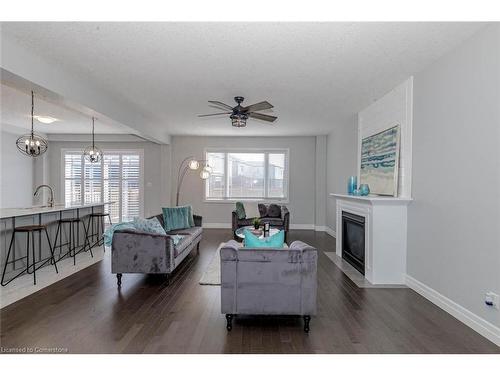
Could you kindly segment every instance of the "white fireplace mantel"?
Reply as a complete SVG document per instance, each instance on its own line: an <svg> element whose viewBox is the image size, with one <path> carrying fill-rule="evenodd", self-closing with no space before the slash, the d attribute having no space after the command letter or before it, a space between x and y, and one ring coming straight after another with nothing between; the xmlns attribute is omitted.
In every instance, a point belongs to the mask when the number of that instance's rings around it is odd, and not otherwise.
<svg viewBox="0 0 500 375"><path fill-rule="evenodd" d="M407 222L407 206L413 199L408 198L373 196L354 196L343 194L333 194L329 195L337 199L336 208L336 224L336 251L338 256L342 257L342 211L365 217L365 278L373 284L405 284L406 266Z"/></svg>
<svg viewBox="0 0 500 375"><path fill-rule="evenodd" d="M331 193L330 196L334 197L338 199L344 199L348 200L364 202L368 202L372 204L372 205L376 204L389 205L400 205L404 204L405 205L409 204L412 200L412 198L391 197L383 196L370 195L366 196L357 196L342 194Z"/></svg>

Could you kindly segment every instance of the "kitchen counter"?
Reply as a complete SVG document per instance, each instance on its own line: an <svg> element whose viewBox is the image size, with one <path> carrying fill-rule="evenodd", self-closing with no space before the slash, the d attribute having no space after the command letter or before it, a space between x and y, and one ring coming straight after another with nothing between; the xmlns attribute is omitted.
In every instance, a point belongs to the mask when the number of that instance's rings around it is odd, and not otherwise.
<svg viewBox="0 0 500 375"><path fill-rule="evenodd" d="M69 210L73 210L89 208L101 206L114 203L112 202L105 202L101 203L95 203L84 205L74 205L56 204L52 207L44 206L35 206L23 208L4 208L0 209L0 219L41 214L57 212Z"/></svg>
<svg viewBox="0 0 500 375"><path fill-rule="evenodd" d="M60 226L61 233L58 237L59 220L67 218L77 218L81 219L72 229L76 244L79 249L84 244L86 233L93 234L90 242L95 244L102 235L102 228L98 228L98 220L91 221L89 214L104 212L105 206L114 203L110 201L83 205L74 205L56 204L52 207L44 206L37 206L22 208L6 208L0 209L0 267L8 280L26 268L26 259L35 260L37 264L51 266L50 262L46 262L51 256L49 241L56 255L56 260L68 253L69 231L68 224ZM13 229L20 226L35 225L46 225L48 239L40 231L31 237L35 246L33 257L27 258L28 236L21 232L12 237ZM11 240L13 248L7 263L7 256L8 250L11 245ZM57 237L58 241L54 242Z"/></svg>

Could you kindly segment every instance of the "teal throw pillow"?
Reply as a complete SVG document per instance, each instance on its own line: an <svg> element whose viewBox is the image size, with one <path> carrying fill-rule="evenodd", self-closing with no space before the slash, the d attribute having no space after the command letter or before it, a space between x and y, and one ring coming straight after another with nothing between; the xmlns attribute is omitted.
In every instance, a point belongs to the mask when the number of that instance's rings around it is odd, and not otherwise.
<svg viewBox="0 0 500 375"><path fill-rule="evenodd" d="M244 206L242 202L236 202L236 210L237 218L240 220L245 219L246 217L245 209Z"/></svg>
<svg viewBox="0 0 500 375"><path fill-rule="evenodd" d="M192 211L191 206L183 206L179 207L171 207L162 209L164 222L164 228L166 232L173 230L179 229L183 229L191 227L191 222L194 227L194 221L192 215Z"/></svg>
<svg viewBox="0 0 500 375"><path fill-rule="evenodd" d="M244 248L283 248L284 246L285 232L282 230L275 234L271 236L262 238L261 239L253 234L247 229L244 232Z"/></svg>
<svg viewBox="0 0 500 375"><path fill-rule="evenodd" d="M193 214L193 210L191 205L187 205L185 206L178 206L175 208L180 208L187 209L187 215L189 223L189 227L193 227L195 226Z"/></svg>
<svg viewBox="0 0 500 375"><path fill-rule="evenodd" d="M135 217L133 223L137 231L148 233L166 235L165 230L162 226L161 224L155 216L155 218L147 219Z"/></svg>

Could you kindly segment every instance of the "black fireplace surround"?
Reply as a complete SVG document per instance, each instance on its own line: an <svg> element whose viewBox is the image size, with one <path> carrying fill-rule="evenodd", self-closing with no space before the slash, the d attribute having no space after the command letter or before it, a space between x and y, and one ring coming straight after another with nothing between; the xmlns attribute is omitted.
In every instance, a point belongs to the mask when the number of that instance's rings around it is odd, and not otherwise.
<svg viewBox="0 0 500 375"><path fill-rule="evenodd" d="M365 218L348 212L342 211L342 258L349 263L362 274L365 275Z"/></svg>

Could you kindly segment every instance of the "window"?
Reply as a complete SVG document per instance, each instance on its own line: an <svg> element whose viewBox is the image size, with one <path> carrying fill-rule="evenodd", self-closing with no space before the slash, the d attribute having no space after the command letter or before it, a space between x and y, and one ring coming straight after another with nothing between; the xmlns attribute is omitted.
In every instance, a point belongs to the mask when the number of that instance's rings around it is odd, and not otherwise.
<svg viewBox="0 0 500 375"><path fill-rule="evenodd" d="M64 162L64 189L66 205L77 205L104 202L115 202L104 207L110 213L111 219L114 223L122 221L131 221L135 217L142 215L142 151L122 151L104 151L104 156L101 163L93 164L84 159L81 150L64 150L63 154Z"/></svg>
<svg viewBox="0 0 500 375"><path fill-rule="evenodd" d="M250 150L232 151L211 150L206 152L206 159L208 164L213 170L210 176L206 181L205 192L205 200L242 200L246 199L265 200L286 200L288 196L288 150Z"/></svg>

